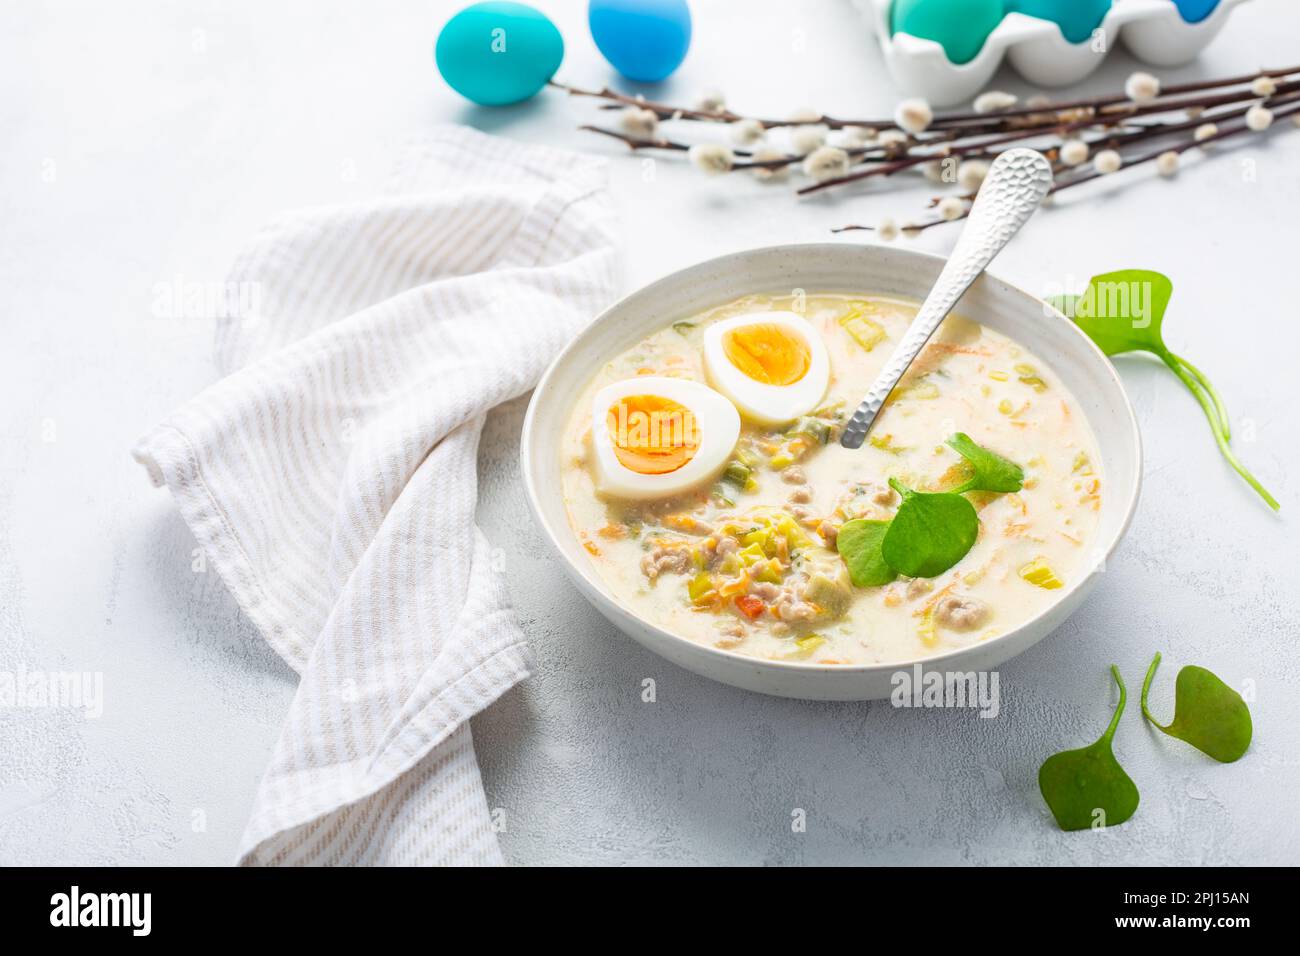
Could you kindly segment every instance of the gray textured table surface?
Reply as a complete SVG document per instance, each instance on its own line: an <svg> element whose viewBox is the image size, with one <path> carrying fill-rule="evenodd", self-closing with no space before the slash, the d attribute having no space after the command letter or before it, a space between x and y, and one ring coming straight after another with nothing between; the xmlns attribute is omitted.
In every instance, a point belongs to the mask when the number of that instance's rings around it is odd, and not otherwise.
<svg viewBox="0 0 1300 956"><path fill-rule="evenodd" d="M1095 594L1064 628L1002 669L1002 715L770 700L713 684L664 663L613 631L560 576L522 507L515 455L523 402L496 413L483 439L482 526L508 554L518 611L535 642L539 672L473 723L490 803L505 810L504 851L516 863L1300 863L1295 793L1300 792L1300 616L1293 523L1297 507L1295 238L1300 192L1300 131L1284 132L1187 167L1172 184L1135 171L1113 189L1082 189L1033 222L995 270L1034 290L1081 284L1089 274L1127 266L1159 268L1175 280L1167 337L1212 376L1233 410L1241 453L1284 503L1274 518L1221 463L1198 409L1168 374L1141 359L1121 363L1147 442L1146 485L1136 522ZM0 17L4 302L0 479L0 666L104 672L104 716L91 721L72 710L0 708L0 863L229 863L293 686L293 675L268 652L213 575L192 571L193 540L165 497L126 454L139 433L214 379L207 322L155 319L149 310L159 282L219 281L242 240L278 209L364 198L378 190L397 140L445 120L608 154L627 239L627 288L697 260L752 245L826 239L828 226L915 210L925 188L795 202L784 188L705 180L669 161L647 182L640 162L574 129L592 107L558 97L498 112L470 108L439 85L429 59L433 32L449 11L414 2L179 5L128 3L7 7ZM734 105L778 114L809 103L832 113L882 112L897 99L869 35L846 2L750 2L742 19L725 3L698 1L695 48L664 96L682 99L709 85L724 88ZM1111 704L1106 665L1117 661L1133 685L1156 648L1168 658L1159 701L1167 707L1174 668L1192 660L1255 688L1256 745L1239 765L1219 766L1145 729L1130 711L1116 748L1144 793L1138 817L1112 832L1062 835L1051 826L1033 781L1045 754L1086 742L1104 726ZM1300 11L1284 0L1258 0L1243 7L1199 62L1166 75L1190 79L1294 62ZM547 3L570 41L564 78L597 85L608 78L584 28L581 3ZM1116 88L1135 63L1119 50L1085 88ZM953 233L934 229L916 245L942 253ZM641 680L655 678L657 702L641 702ZM791 832L793 811L805 811L807 832ZM1005 74L996 84L1023 93L1024 84Z"/></svg>

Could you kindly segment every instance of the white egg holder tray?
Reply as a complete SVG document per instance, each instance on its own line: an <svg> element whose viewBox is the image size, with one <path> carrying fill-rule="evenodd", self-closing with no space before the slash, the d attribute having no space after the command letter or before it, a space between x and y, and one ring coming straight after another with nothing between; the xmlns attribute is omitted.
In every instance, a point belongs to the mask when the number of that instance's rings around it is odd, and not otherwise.
<svg viewBox="0 0 1300 956"><path fill-rule="evenodd" d="M1192 24L1184 20L1173 0L1115 0L1098 28L1106 38L1101 52L1094 49L1095 36L1079 43L1068 42L1056 23L1018 13L1008 13L988 37L975 59L963 64L952 64L939 42L902 33L891 36L889 23L892 0L853 0L873 22L890 72L905 95L923 97L935 106L946 106L971 99L985 87L1005 58L1025 79L1037 85L1052 87L1073 84L1093 72L1119 40L1142 62L1165 67L1180 65L1194 58L1218 33L1235 7L1247 0L1221 0L1203 20Z"/></svg>

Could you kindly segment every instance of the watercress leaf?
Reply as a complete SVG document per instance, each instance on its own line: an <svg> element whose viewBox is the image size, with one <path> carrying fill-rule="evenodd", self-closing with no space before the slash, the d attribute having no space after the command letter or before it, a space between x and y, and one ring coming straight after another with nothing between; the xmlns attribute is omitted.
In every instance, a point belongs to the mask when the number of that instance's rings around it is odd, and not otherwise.
<svg viewBox="0 0 1300 956"><path fill-rule="evenodd" d="M981 446L964 433L957 432L947 440L947 444L960 454L973 468L973 475L956 490L961 492L972 491L983 491L1003 493L1019 492L1023 487L1024 473L1020 466Z"/></svg>
<svg viewBox="0 0 1300 956"><path fill-rule="evenodd" d="M1126 690L1118 669L1112 664L1111 672L1120 692L1120 698L1109 725L1100 739L1087 747L1058 753L1048 758L1040 767L1038 779L1041 793L1062 830L1070 831L1120 824L1132 817L1139 804L1139 793L1137 787L1115 758L1112 747L1113 738L1126 703Z"/></svg>
<svg viewBox="0 0 1300 956"><path fill-rule="evenodd" d="M1165 275L1150 270L1123 270L1093 277L1082 295L1075 297L1059 296L1052 303L1076 323L1108 356L1131 351L1148 351L1161 356L1166 353L1161 330L1163 317L1172 293L1172 283Z"/></svg>
<svg viewBox="0 0 1300 956"><path fill-rule="evenodd" d="M886 584L896 579L897 573L885 560L881 546L890 522L877 520L855 519L842 524L837 535L837 550L844 560L852 582L855 587L872 587Z"/></svg>
<svg viewBox="0 0 1300 956"><path fill-rule="evenodd" d="M1280 510L1280 505L1235 455L1229 444L1230 430L1226 408L1217 391L1204 374L1185 359L1169 351L1162 339L1162 321L1172 293L1172 284L1166 276L1149 270L1125 270L1093 277L1083 295L1053 297L1048 301L1074 321L1108 356L1133 351L1147 351L1159 357L1176 375L1202 407L1222 456L1273 510Z"/></svg>
<svg viewBox="0 0 1300 956"><path fill-rule="evenodd" d="M1065 294L1061 295L1049 296L1044 300L1068 318L1072 318L1076 309L1078 303L1082 296L1075 294Z"/></svg>
<svg viewBox="0 0 1300 956"><path fill-rule="evenodd" d="M1163 726L1156 721L1148 707L1149 688L1162 657L1157 652L1149 668L1142 688L1141 707L1145 718L1165 734L1185 741L1220 762L1234 762L1242 756L1249 746L1254 731L1248 707L1240 695L1209 670L1193 665L1183 667L1176 678L1174 719L1169 725Z"/></svg>
<svg viewBox="0 0 1300 956"><path fill-rule="evenodd" d="M882 553L886 562L897 571L912 577L935 577L952 567L969 552L978 535L979 521L975 509L967 499L956 493L921 493L895 486L905 496L886 532L882 544Z"/></svg>

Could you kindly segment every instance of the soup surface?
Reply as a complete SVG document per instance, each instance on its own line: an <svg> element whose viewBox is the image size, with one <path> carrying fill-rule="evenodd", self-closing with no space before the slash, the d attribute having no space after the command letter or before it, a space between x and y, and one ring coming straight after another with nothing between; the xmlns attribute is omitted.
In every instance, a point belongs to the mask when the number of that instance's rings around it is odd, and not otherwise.
<svg viewBox="0 0 1300 956"><path fill-rule="evenodd" d="M1095 441L1078 403L1046 364L1005 336L957 316L947 320L894 391L861 450L841 448L837 435L915 316L916 304L883 296L826 294L803 297L751 296L673 323L650 336L599 370L572 414L562 450L563 486L571 524L612 594L638 616L688 639L746 655L827 665L883 663L915 659L989 639L1035 617L1090 568L1103 478ZM1023 487L1013 493L966 493L979 518L975 544L956 564L934 577L898 577L886 585L855 587L837 547L838 528L851 519L891 520L902 501L889 479L919 491L950 491L970 475L969 463L946 442L957 432L1023 468ZM597 422L592 402L607 394L630 396L635 408L687 408L704 385L713 385L741 410L738 436L721 466L709 459L708 437L736 427L731 407L701 409L700 422L636 455L606 438L627 421L613 411ZM781 347L780 316L792 312L806 321L823 345L829 373L818 370L820 348ZM780 401L821 373L828 383L807 412L777 425L755 419L789 416L793 406ZM724 381L705 356L712 348L765 388ZM688 490L655 495L674 468L709 475ZM711 337L709 327L755 313L773 313L774 321ZM685 380L677 399L647 397L634 381ZM626 484L601 480L611 468L629 476ZM604 473L599 458L603 446L614 452Z"/></svg>

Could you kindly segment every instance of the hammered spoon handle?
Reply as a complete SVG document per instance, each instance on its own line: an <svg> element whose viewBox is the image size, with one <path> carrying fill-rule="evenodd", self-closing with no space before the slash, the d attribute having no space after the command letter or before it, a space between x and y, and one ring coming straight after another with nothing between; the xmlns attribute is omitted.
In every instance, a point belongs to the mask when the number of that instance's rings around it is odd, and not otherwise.
<svg viewBox="0 0 1300 956"><path fill-rule="evenodd" d="M974 281L1040 205L1054 181L1050 164L1042 154L1032 149L1018 148L1002 152L994 161L972 205L963 230L938 279L893 354L843 430L839 443L846 448L859 448L892 390L938 327Z"/></svg>

